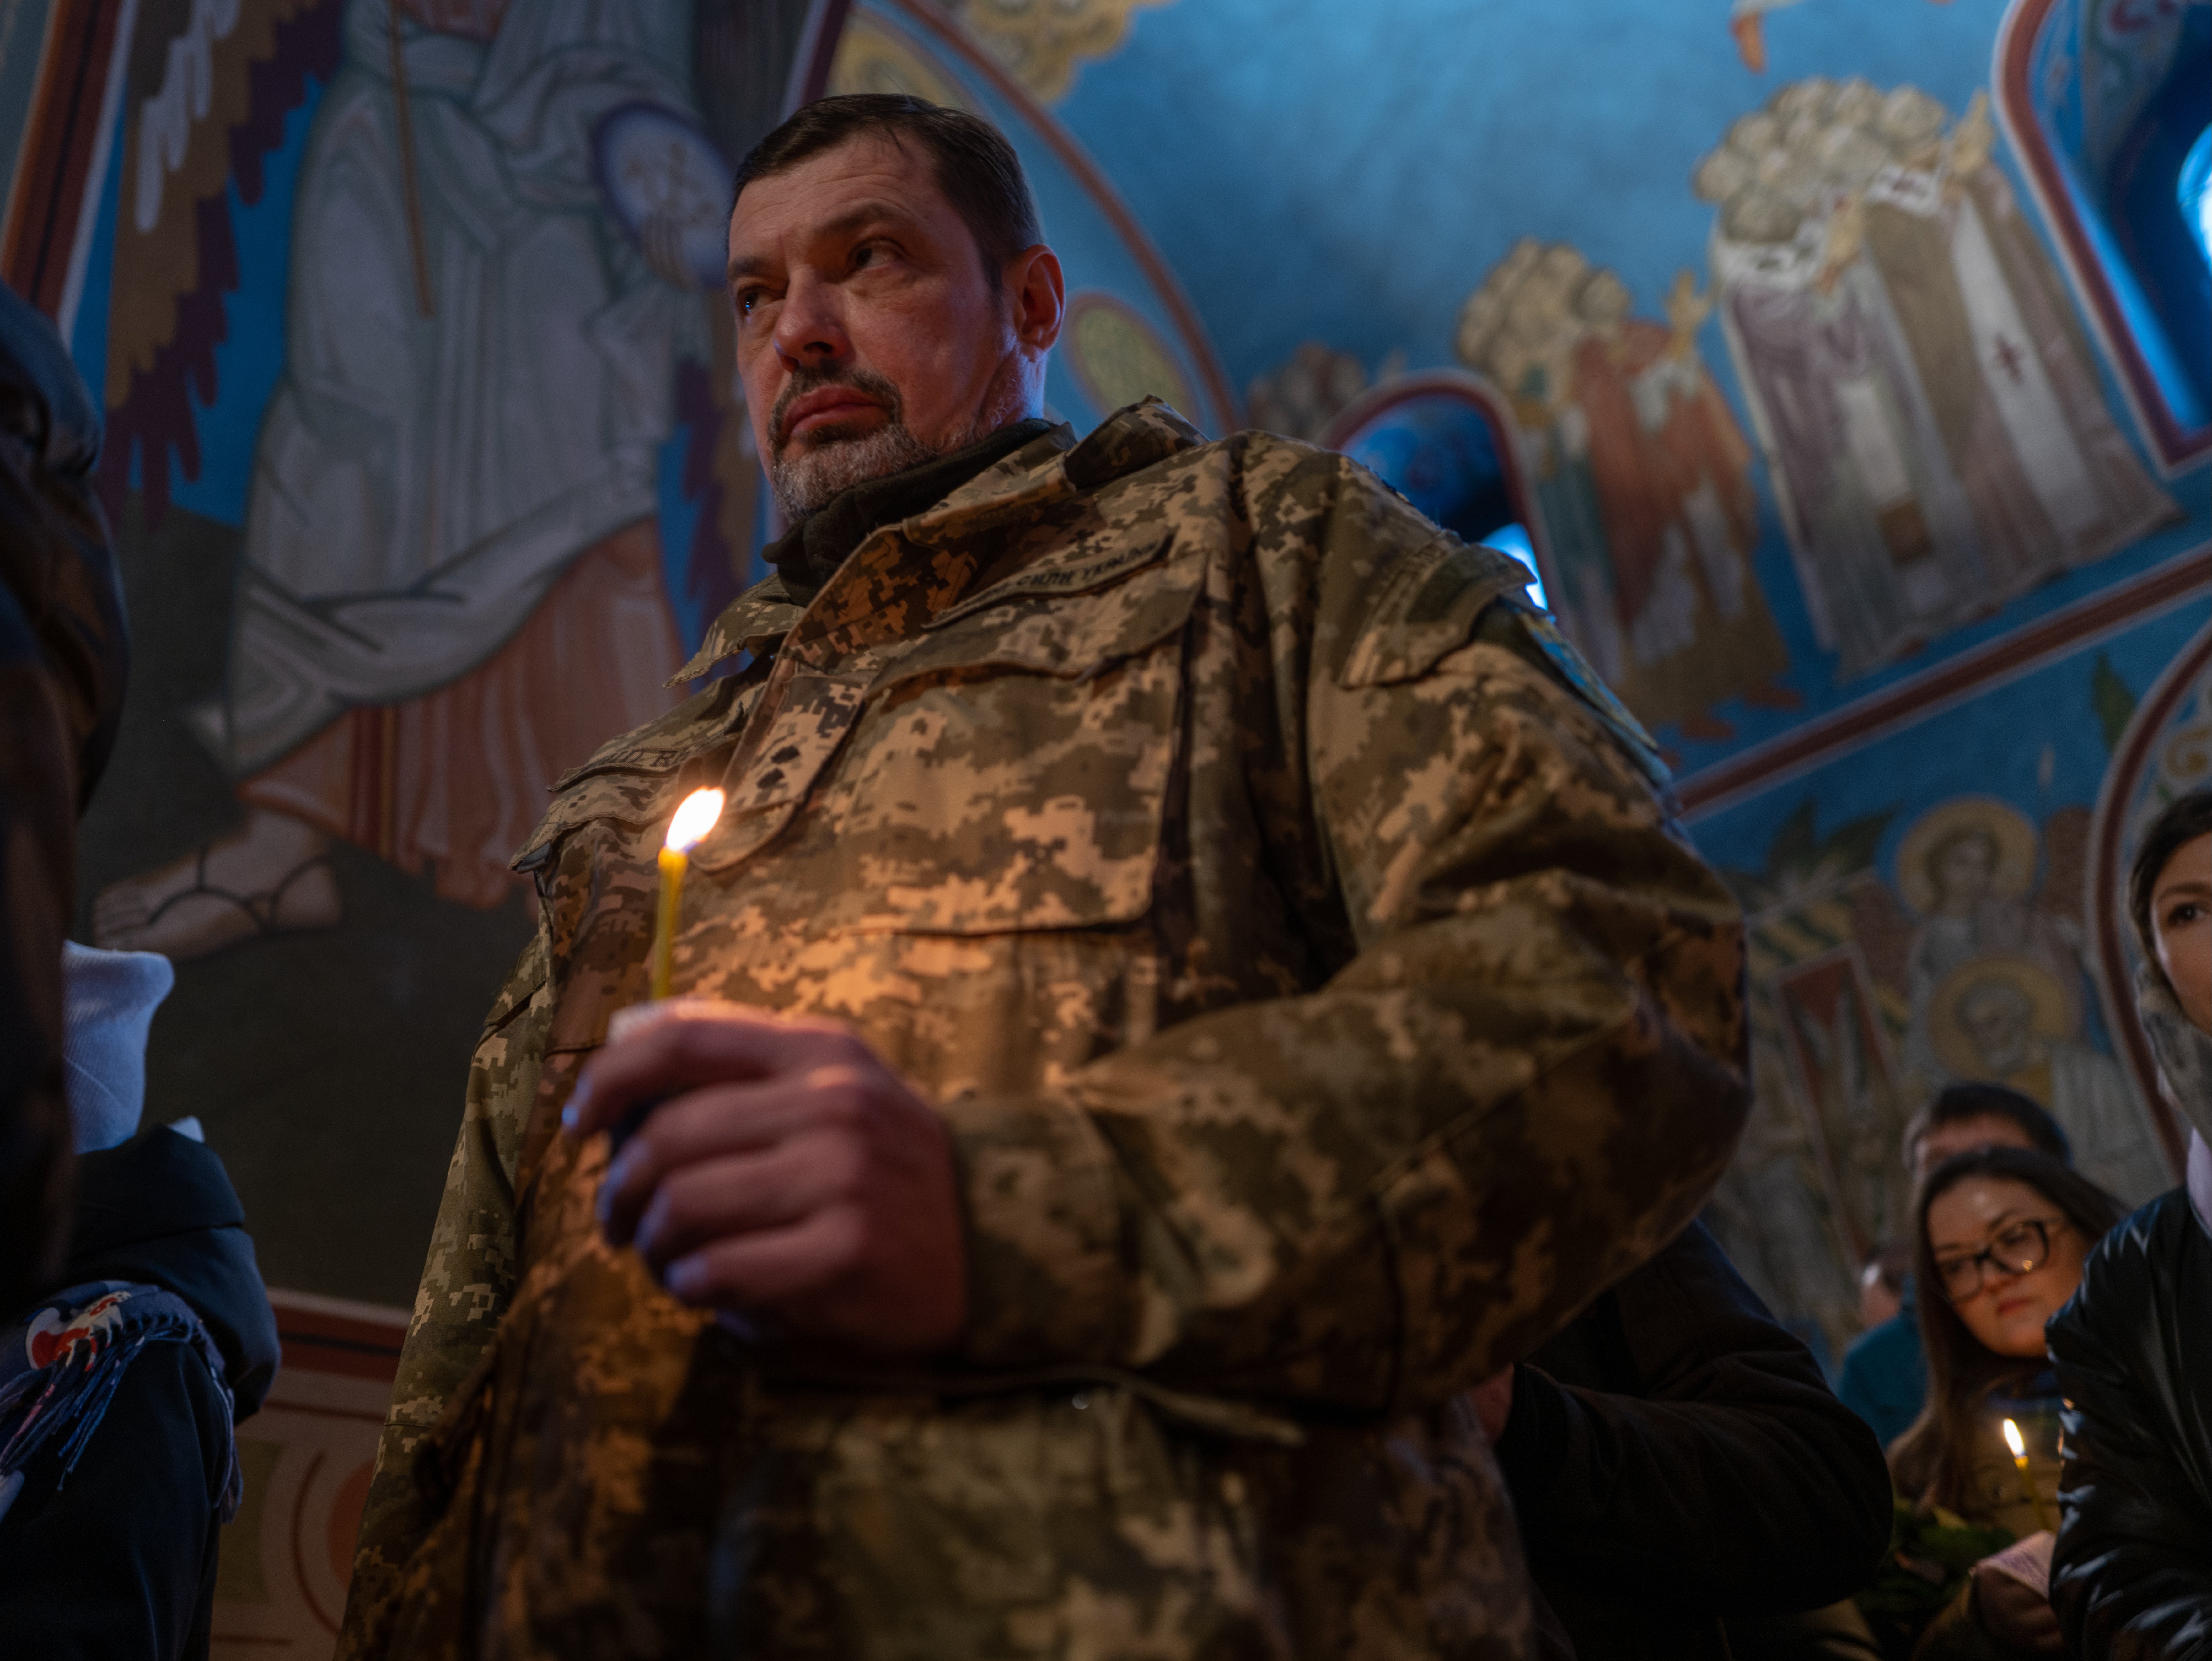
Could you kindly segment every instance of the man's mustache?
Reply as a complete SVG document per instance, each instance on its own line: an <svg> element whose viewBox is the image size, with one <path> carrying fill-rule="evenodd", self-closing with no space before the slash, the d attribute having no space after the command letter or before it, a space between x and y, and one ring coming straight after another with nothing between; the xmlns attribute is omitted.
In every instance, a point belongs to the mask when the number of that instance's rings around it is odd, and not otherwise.
<svg viewBox="0 0 2212 1661"><path fill-rule="evenodd" d="M801 369L795 372L778 397L770 414L769 432L773 449L780 454L787 439L787 421L790 406L798 399L825 387L845 386L871 395L883 405L891 425L896 426L901 421L902 400L897 387L886 378L862 368L843 369Z"/></svg>

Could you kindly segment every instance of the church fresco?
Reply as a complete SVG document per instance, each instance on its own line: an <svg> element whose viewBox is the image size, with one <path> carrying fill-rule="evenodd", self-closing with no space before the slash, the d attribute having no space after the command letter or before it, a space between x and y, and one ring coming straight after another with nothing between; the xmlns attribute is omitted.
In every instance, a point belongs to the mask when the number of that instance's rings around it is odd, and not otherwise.
<svg viewBox="0 0 2212 1661"><path fill-rule="evenodd" d="M1787 654L1750 561L1759 526L1748 444L1699 355L1697 336L1713 304L1686 271L1664 296L1665 322L1633 314L1632 295L1616 273L1592 264L1574 246L1522 239L1485 277L1461 309L1456 352L1510 399L1534 534L1551 568L1547 591L1567 630L1629 706L1650 726L1699 725L1707 709L1731 697L1790 700L1772 682L1788 666Z"/></svg>
<svg viewBox="0 0 2212 1661"><path fill-rule="evenodd" d="M954 0L948 9L978 46L1038 99L1049 103L1066 94L1085 61L1109 54L1119 46L1140 9L1170 3L1170 0Z"/></svg>
<svg viewBox="0 0 2212 1661"><path fill-rule="evenodd" d="M658 540L659 453L677 428L677 364L714 362L725 162L698 125L690 8L610 9L572 0L429 6L358 0L343 9L276 0L258 9L195 9L125 113L107 336L106 496L119 514L135 464L155 517L168 456L202 441L178 410L177 317L204 276L193 232L230 166L233 133L268 119L253 104L256 64L297 75L307 54L336 58L309 125L293 194L281 374L258 418L222 688L186 713L190 727L233 783L245 815L239 829L103 891L93 905L94 943L190 960L260 934L337 926L345 908L326 855L338 837L430 880L441 899L490 909L517 888L506 861L537 819L544 783L604 739L670 707L663 683L684 657ZM744 491L752 470L738 467L720 482Z"/></svg>
<svg viewBox="0 0 2212 1661"><path fill-rule="evenodd" d="M1900 1152L1904 1123L1943 1085L1972 1079L2007 1084L2040 1103L2067 1129L2080 1169L2133 1206L2178 1181L2180 1130L2128 1056L2128 1011L2095 943L2112 930L2121 903L2117 885L2093 874L2094 819L2106 810L2138 826L2171 794L2206 776L2212 684L2193 607L2182 605L2097 645L2058 650L1986 697L1926 718L1795 784L1692 820L1698 843L1727 873L1749 917L1754 1115L1711 1214L1732 1252L1775 1306L1815 1320L1838 1348L1856 1330L1855 1269L1866 1255L1906 1227L1911 1183ZM2133 714L2171 687L2150 737L2133 731ZM1957 756L1978 757L1984 788L1960 789ZM2007 729L2049 735L2008 751L1987 746ZM2100 808L2124 775L2126 808Z"/></svg>
<svg viewBox="0 0 2212 1661"><path fill-rule="evenodd" d="M1918 88L1811 77L1784 88L1697 163L1695 190L1717 210L1710 252L1724 332L1763 451L1814 633L1847 680L1916 648L2066 569L2098 562L2180 514L2152 481L2106 411L2086 338L2049 257L2022 219L2013 188L1990 162L1996 133L1982 93L1957 119Z"/></svg>

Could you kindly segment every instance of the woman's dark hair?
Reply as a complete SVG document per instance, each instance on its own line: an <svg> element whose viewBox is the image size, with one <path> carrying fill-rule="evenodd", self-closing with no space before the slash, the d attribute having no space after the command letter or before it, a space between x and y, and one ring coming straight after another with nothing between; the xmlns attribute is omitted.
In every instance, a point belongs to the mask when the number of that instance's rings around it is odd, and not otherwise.
<svg viewBox="0 0 2212 1661"><path fill-rule="evenodd" d="M1043 240L1038 212L1018 155L994 125L971 114L902 94L857 94L823 98L805 106L754 146L737 168L732 204L750 182L788 171L808 159L859 137L878 133L902 146L910 138L930 157L939 188L969 228L994 293L1007 260Z"/></svg>
<svg viewBox="0 0 2212 1661"><path fill-rule="evenodd" d="M2131 867L2127 889L2128 912L2143 955L2162 982L2166 977L2158 964L2150 908L2155 883L2178 849L2212 830L2212 785L2185 793L2169 803L2144 833Z"/></svg>
<svg viewBox="0 0 2212 1661"><path fill-rule="evenodd" d="M1914 1264L1918 1288L1918 1317L1929 1372L1928 1398L1917 1420L1890 1446L1890 1463L1900 1491L1917 1502L1962 1510L1972 1503L1971 1472L1980 1416L1990 1390L2002 1381L2041 1370L2037 1360L1993 1353L1975 1338L1942 1292L1927 1226L1932 1202L1961 1182L1978 1177L2017 1181L2036 1190L2056 1207L2082 1238L2085 1252L2123 1218L2125 1210L2114 1197L2068 1166L2039 1152L1999 1146L1964 1153L1948 1159L1931 1171L1914 1200Z"/></svg>

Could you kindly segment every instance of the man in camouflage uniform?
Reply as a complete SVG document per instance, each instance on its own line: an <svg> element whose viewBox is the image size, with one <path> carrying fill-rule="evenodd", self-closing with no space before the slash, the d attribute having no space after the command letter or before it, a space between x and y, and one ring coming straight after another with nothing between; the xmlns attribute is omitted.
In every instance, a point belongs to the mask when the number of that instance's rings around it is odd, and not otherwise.
<svg viewBox="0 0 2212 1661"><path fill-rule="evenodd" d="M1346 459L1255 432L1210 444L1157 401L1119 411L1084 440L1034 420L1062 294L1011 150L983 124L896 97L811 106L747 160L731 233L740 362L762 450L799 527L772 552L781 573L723 614L685 676L744 666L569 774L517 865L538 884L541 928L486 1025L364 1522L342 1652L356 1657L1184 1658L1522 1657L1529 1621L1513 1524L1467 1390L1544 1339L1686 1222L1722 1169L1744 1111L1739 919L1725 891L1669 828L1656 763L1634 725L1519 597L1526 575L1507 557L1459 543ZM703 783L726 787L729 806L695 855L674 955L682 1003L609 1039L612 1017L645 997L659 839L678 800ZM659 1103L611 1165L608 1130Z"/></svg>

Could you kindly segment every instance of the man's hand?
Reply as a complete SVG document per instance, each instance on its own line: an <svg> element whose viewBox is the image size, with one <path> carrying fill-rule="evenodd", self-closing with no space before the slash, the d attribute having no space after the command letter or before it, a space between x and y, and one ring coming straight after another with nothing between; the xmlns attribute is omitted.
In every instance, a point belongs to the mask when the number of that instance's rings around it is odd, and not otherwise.
<svg viewBox="0 0 2212 1661"><path fill-rule="evenodd" d="M964 1231L950 1140L940 1118L861 1041L840 1025L689 999L623 1025L584 1072L563 1117L567 1133L576 1137L612 1129L634 1105L660 1103L611 1162L599 1196L599 1218L611 1244L633 1244L668 1292L684 1301L769 1317L790 1332L881 1354L922 1355L955 1342L965 1323Z"/></svg>

